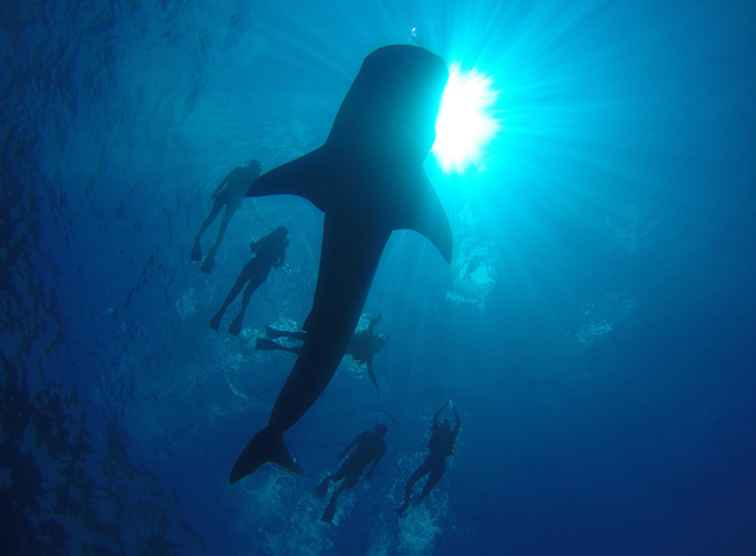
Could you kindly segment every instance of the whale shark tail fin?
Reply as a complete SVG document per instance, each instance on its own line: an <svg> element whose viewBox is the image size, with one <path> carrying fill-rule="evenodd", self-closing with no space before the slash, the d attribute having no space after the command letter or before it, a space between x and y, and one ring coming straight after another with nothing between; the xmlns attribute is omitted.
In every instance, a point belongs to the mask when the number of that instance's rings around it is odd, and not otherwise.
<svg viewBox="0 0 756 556"><path fill-rule="evenodd" d="M233 484L255 471L265 463L272 463L293 474L303 474L302 469L291 455L283 442L283 432L274 430L268 427L256 434L249 442L236 461L230 475L229 482Z"/></svg>

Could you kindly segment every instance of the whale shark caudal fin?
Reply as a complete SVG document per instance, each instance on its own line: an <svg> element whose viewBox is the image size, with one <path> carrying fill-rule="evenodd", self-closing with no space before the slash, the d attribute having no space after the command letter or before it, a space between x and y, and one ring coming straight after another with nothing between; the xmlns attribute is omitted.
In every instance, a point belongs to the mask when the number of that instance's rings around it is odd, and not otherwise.
<svg viewBox="0 0 756 556"><path fill-rule="evenodd" d="M445 260L450 264L452 256L452 233L445 211L421 165L402 167L400 172L388 171L377 161L365 161L362 166L357 162L345 160L344 155L327 144L306 155L277 167L259 177L250 187L247 196L295 195L305 198L326 214L346 214L353 212L351 220L358 222L366 218L390 230L411 229L427 238L439 251ZM382 221L375 222L375 217Z"/></svg>
<svg viewBox="0 0 756 556"><path fill-rule="evenodd" d="M283 433L267 427L255 435L247 445L234 464L229 480L231 484L235 483L255 471L262 465L266 463L272 463L291 473L302 474L303 470L295 461L284 444L283 439Z"/></svg>

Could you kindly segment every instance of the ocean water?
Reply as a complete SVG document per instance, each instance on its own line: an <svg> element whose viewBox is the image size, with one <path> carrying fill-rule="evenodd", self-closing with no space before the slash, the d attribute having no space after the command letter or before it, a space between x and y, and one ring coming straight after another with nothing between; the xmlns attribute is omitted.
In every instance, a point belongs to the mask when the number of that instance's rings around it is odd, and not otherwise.
<svg viewBox="0 0 756 556"><path fill-rule="evenodd" d="M550 1L156 1L8 1L0 6L0 377L0 554L185 555L751 555L756 553L756 380L754 376L756 163L755 9L752 2ZM297 328L309 312L317 276L323 215L296 196L247 199L232 219L210 275L189 259L193 238L209 208L211 194L229 170L257 158L265 171L320 146L363 57L382 45L415 42L464 69L487 75L498 95L492 108L500 129L466 171L446 173L433 154L424 166L451 222L455 257L448 265L429 242L411 230L392 233L363 311L380 315L387 344L373 361L381 390L377 393L360 364L346 356L323 396L287 435L287 444L306 472L296 477L269 466L232 486L227 475L241 448L264 423L295 358L289 354L254 349L267 324ZM343 495L332 526L319 521L325 503L310 494L352 437L379 422L388 423L387 453L372 478ZM237 306L232 306L217 333L208 322L249 257L248 244L282 224L290 229L286 262L255 292L239 337L227 333ZM424 456L432 414L449 398L461 414L462 431L444 477L429 499L400 520L396 514L405 481ZM205 252L215 237L217 222L202 239Z"/></svg>

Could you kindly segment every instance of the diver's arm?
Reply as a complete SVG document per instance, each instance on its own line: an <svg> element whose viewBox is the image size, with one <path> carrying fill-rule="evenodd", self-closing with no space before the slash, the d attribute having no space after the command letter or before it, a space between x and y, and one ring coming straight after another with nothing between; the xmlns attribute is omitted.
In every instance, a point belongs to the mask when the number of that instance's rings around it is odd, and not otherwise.
<svg viewBox="0 0 756 556"><path fill-rule="evenodd" d="M453 431L455 438L459 431L461 426L461 420L459 415L456 409L456 407L452 406L452 410L454 415L455 421L455 423Z"/></svg>
<svg viewBox="0 0 756 556"><path fill-rule="evenodd" d="M372 334L377 325L379 324L382 318L382 314L378 314L371 318L368 327L368 332Z"/></svg>
<svg viewBox="0 0 756 556"><path fill-rule="evenodd" d="M213 193L213 197L216 197L222 190L227 183L231 174L229 174L220 182Z"/></svg>
<svg viewBox="0 0 756 556"><path fill-rule="evenodd" d="M365 433L361 433L341 452L338 458L340 460L346 457L349 452L365 437Z"/></svg>
<svg viewBox="0 0 756 556"><path fill-rule="evenodd" d="M434 427L438 426L438 422L440 417L442 413L447 407L449 403L449 401L447 401L447 402L443 404L435 414L433 420L433 425Z"/></svg>
<svg viewBox="0 0 756 556"><path fill-rule="evenodd" d="M372 361L373 363L373 359L371 356L367 361L367 369L369 377L372 382L377 390L380 390L378 382L376 377L374 373L373 366Z"/></svg>
<svg viewBox="0 0 756 556"><path fill-rule="evenodd" d="M385 450L382 450L380 453L374 460L371 467L366 476L367 480L371 478L376 467L383 457L385 453Z"/></svg>
<svg viewBox="0 0 756 556"><path fill-rule="evenodd" d="M283 266L285 262L285 252L282 252L276 259L273 264L274 268L279 268Z"/></svg>

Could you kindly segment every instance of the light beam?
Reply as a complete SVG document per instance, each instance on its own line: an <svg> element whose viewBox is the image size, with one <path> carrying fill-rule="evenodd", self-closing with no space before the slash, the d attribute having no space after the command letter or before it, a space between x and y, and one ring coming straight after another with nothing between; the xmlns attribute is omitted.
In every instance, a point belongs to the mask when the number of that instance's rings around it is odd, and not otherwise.
<svg viewBox="0 0 756 556"><path fill-rule="evenodd" d="M474 70L462 72L457 64L452 64L448 81L443 95L440 109L436 124L436 140L432 149L443 171L447 173L453 172L462 173L471 165L480 165L483 148L494 136L500 128L500 122L489 112L499 93L492 89L492 79Z"/></svg>

